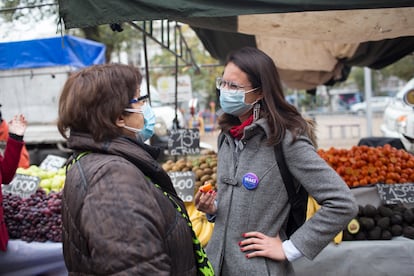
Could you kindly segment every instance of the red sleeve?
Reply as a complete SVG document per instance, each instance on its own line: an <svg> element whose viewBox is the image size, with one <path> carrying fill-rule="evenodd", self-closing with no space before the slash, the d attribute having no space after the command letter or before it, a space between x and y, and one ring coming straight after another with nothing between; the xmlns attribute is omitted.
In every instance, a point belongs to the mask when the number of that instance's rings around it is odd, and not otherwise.
<svg viewBox="0 0 414 276"><path fill-rule="evenodd" d="M7 141L7 142L3 157L0 157L0 172L2 176L2 180L3 184L8 184L13 178L17 169L20 158L21 150L24 144L24 142L18 141L11 138L10 137Z"/></svg>

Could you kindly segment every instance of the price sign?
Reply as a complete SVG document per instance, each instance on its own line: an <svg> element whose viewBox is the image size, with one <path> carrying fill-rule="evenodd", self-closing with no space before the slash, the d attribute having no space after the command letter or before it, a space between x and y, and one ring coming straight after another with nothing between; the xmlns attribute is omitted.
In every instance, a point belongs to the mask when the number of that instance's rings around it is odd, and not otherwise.
<svg viewBox="0 0 414 276"><path fill-rule="evenodd" d="M378 193L381 200L384 204L414 204L414 183L406 183L404 184L377 184Z"/></svg>
<svg viewBox="0 0 414 276"><path fill-rule="evenodd" d="M195 180L195 176L194 172L193 172L187 171L189 172L168 172L169 175L172 181L174 187L179 197L185 202L192 202L193 200L194 194Z"/></svg>
<svg viewBox="0 0 414 276"><path fill-rule="evenodd" d="M199 131L196 127L192 129L180 129L172 131L168 141L168 147L170 155L176 156L177 155L193 155L200 154L200 136Z"/></svg>
<svg viewBox="0 0 414 276"><path fill-rule="evenodd" d="M21 174L16 174L12 181L7 185L3 184L2 189L4 193L10 193L14 195L20 196L21 198L25 198L30 197L30 195L35 193L38 187L40 182L40 178L36 176L33 176Z"/></svg>
<svg viewBox="0 0 414 276"><path fill-rule="evenodd" d="M67 159L59 156L53 155L47 155L47 156L41 163L39 167L42 169L49 171L56 171L62 167L66 162Z"/></svg>

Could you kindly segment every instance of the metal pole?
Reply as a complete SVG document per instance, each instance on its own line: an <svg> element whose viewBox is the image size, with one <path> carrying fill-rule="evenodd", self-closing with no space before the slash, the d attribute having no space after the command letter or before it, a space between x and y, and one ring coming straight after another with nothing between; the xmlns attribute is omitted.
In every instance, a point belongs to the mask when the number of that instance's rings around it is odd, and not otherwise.
<svg viewBox="0 0 414 276"><path fill-rule="evenodd" d="M372 92L371 71L368 67L364 67L364 74L365 94L365 100L367 104L366 121L367 119L367 135L368 137L372 136L372 115L371 100Z"/></svg>

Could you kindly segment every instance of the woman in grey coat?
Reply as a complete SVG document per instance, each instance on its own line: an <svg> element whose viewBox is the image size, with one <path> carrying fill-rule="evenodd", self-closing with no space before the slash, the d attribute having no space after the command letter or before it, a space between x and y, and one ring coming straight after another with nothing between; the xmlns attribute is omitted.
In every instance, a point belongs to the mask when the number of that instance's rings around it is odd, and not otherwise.
<svg viewBox="0 0 414 276"><path fill-rule="evenodd" d="M357 204L347 185L335 171L319 156L308 134L310 131L308 123L294 107L285 101L277 69L271 58L258 49L245 47L231 54L226 62L223 76L217 79L217 87L220 91L220 103L223 113L218 120L222 131L219 138L217 181L217 191L205 193L200 191L196 194L195 203L198 209L206 213L210 220L215 220L215 228L206 250L217 275L286 275L295 273L290 262L303 256L313 259L347 224L357 213ZM286 233L286 223L290 208L288 197L275 157L274 146L282 143L286 164L292 175L321 206L320 210L292 234L288 240Z"/></svg>

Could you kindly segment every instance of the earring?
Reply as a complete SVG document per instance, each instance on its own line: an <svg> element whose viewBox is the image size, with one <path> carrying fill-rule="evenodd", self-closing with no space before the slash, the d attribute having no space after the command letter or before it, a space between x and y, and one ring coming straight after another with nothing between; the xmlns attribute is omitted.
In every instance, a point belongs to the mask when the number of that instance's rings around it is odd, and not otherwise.
<svg viewBox="0 0 414 276"><path fill-rule="evenodd" d="M255 122L258 118L259 120L260 112L260 103L256 103L254 106L253 111L253 119Z"/></svg>

